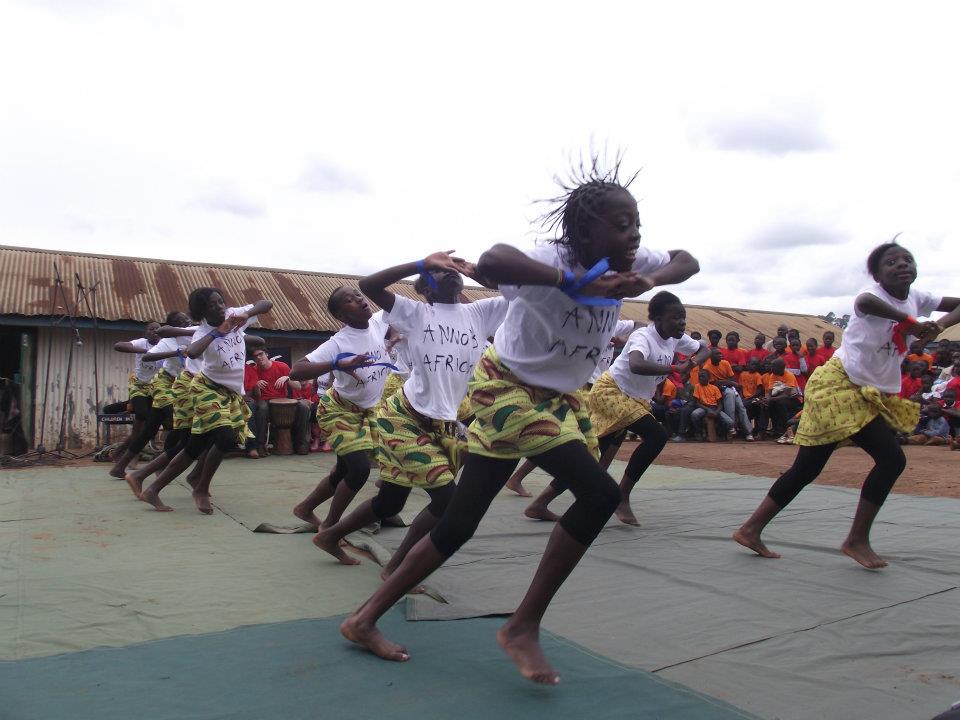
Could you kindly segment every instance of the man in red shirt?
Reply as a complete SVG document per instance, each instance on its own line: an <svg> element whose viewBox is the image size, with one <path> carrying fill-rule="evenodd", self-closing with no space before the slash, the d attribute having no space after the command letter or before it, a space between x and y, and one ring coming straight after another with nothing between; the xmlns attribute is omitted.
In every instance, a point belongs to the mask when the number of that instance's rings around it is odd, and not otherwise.
<svg viewBox="0 0 960 720"><path fill-rule="evenodd" d="M266 348L257 348L253 353L254 365L248 365L245 371L245 399L252 412L248 425L256 437L249 442L247 449L249 457L258 457L266 454L265 442L269 418L269 400L275 398L285 398L289 396L288 391L299 391L302 383L289 379L290 367L280 360L271 360ZM291 433L294 449L297 454L307 454L310 440L308 425L311 406L308 401L300 399L298 403Z"/></svg>

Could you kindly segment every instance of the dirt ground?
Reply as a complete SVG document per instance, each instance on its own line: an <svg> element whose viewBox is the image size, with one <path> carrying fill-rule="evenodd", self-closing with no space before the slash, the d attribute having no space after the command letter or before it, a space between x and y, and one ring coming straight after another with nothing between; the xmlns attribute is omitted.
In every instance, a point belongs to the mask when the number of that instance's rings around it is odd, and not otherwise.
<svg viewBox="0 0 960 720"><path fill-rule="evenodd" d="M754 442L733 441L712 443L702 442L668 443L655 464L723 471L776 478L791 465L797 451L796 446L778 444L770 441ZM903 448L907 457L907 467L894 488L894 492L925 496L960 498L960 451L952 451L947 447L928 447L908 446ZM872 465L870 458L857 447L846 447L837 450L816 482L821 484L859 488ZM625 442L617 458L627 461L635 448L636 442Z"/></svg>

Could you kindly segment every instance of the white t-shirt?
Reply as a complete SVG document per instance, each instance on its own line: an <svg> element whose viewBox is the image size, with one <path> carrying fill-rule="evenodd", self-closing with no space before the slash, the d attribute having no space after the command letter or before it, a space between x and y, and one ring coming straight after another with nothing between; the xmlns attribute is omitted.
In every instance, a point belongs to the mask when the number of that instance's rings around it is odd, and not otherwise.
<svg viewBox="0 0 960 720"><path fill-rule="evenodd" d="M204 351L200 359L202 373L212 381L242 395L244 394L244 372L246 357L246 351L244 337L246 329L257 319L254 315L242 325L221 338L214 339ZM241 307L232 307L227 309L225 317L229 318L237 314L249 312L255 307L251 304ZM199 326L194 338L202 337L216 330L204 320Z"/></svg>
<svg viewBox="0 0 960 720"><path fill-rule="evenodd" d="M347 352L355 354L365 354L371 356L375 362L389 362L390 358L385 346L385 336L389 327L384 318L384 313L380 311L371 317L365 330L346 326L305 357L310 362L333 362L339 354ZM360 378L360 382L348 372L335 370L333 389L343 398L365 409L375 406L381 398L384 383L390 372L389 368L381 366L354 369L355 374Z"/></svg>
<svg viewBox="0 0 960 720"><path fill-rule="evenodd" d="M834 356L840 360L850 380L858 386L875 386L883 393L894 394L899 393L901 386L900 365L905 354L898 351L892 340L892 330L897 322L870 315L861 315L855 310L844 332L842 341ZM926 317L940 305L941 298L925 291L911 289L905 302L893 297L886 292L879 283L873 283L860 290L858 294L869 293L901 311L915 318ZM905 339L908 347L910 339Z"/></svg>
<svg viewBox="0 0 960 720"><path fill-rule="evenodd" d="M137 379L142 382L149 382L160 367L160 361L143 361L144 354L153 350L157 345L151 345L146 338L140 338L130 341L131 345L144 352L137 353L135 362L134 373Z"/></svg>
<svg viewBox="0 0 960 720"><path fill-rule="evenodd" d="M588 306L577 303L556 287L544 286L522 286L500 285L500 291L510 302L506 318L496 333L494 345L501 360L520 380L531 385L561 392L571 392L580 388L589 380L616 329L622 303L606 306ZM568 265L561 256L559 245L540 245L525 253L533 260L581 275L586 269ZM642 273L652 272L671 261L668 253L639 247L632 270Z"/></svg>
<svg viewBox="0 0 960 720"><path fill-rule="evenodd" d="M611 341L605 350L601 353L597 367L594 371L589 380L591 384L596 382L603 373L609 370L611 364L615 353L615 347ZM618 323L614 333L614 337L622 335L633 330L633 322L628 320L620 320Z"/></svg>
<svg viewBox="0 0 960 720"><path fill-rule="evenodd" d="M191 343L190 337L182 336L175 336L177 337L163 338L153 347L151 351L156 353L171 352L188 347ZM178 355L173 357L158 361L161 368L163 370L175 378L184 367L184 362Z"/></svg>
<svg viewBox="0 0 960 720"><path fill-rule="evenodd" d="M389 324L405 335L411 363L410 376L404 384L404 392L412 407L423 416L439 420L451 421L456 419L458 408L466 394L468 381L483 352L485 338L494 333L503 321L509 304L504 297L487 298L472 303L430 304L395 295L395 303L387 318Z"/></svg>
<svg viewBox="0 0 960 720"><path fill-rule="evenodd" d="M391 362L398 368L398 371L390 371L405 380L410 376L411 361L405 336L396 343L390 353Z"/></svg>
<svg viewBox="0 0 960 720"><path fill-rule="evenodd" d="M635 350L641 352L646 360L665 365L672 365L674 356L677 352L690 356L700 350L701 343L685 334L680 338L663 338L652 324L635 331L631 334L620 354L611 366L610 373L621 390L627 395L634 398L648 400L652 399L658 385L668 376L664 375L657 376L639 375L630 371L629 354Z"/></svg>
<svg viewBox="0 0 960 720"><path fill-rule="evenodd" d="M184 363L185 368L191 375L195 375L202 370L202 357L194 359L187 357ZM183 328L186 330L193 330L193 335L189 338L184 337L187 347L198 340L202 334L200 325Z"/></svg>

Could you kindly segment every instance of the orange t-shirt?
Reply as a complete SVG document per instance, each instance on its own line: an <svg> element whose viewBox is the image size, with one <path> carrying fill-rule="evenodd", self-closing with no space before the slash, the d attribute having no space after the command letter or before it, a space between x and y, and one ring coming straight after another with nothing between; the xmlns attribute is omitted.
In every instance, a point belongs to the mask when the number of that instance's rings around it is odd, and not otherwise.
<svg viewBox="0 0 960 720"><path fill-rule="evenodd" d="M764 375L762 379L763 386L765 390L765 394L769 396L772 386L777 382L781 382L788 386L797 388L798 384L795 376L791 373L785 371L782 375L776 375L771 372Z"/></svg>
<svg viewBox="0 0 960 720"><path fill-rule="evenodd" d="M709 359L697 368L705 370L710 374L710 381L723 380L728 380L733 378L734 374L731 364L726 360L721 360L718 364L714 365ZM699 385L699 379L695 377L695 373L691 373L691 382L695 385Z"/></svg>
<svg viewBox="0 0 960 720"><path fill-rule="evenodd" d="M722 398L722 391L716 386L711 384L703 385L697 384L694 388L693 392L695 397L701 404L714 406L719 405Z"/></svg>
<svg viewBox="0 0 960 720"><path fill-rule="evenodd" d="M677 390L676 385L668 378L664 380L661 393L665 401L670 401L676 398Z"/></svg>
<svg viewBox="0 0 960 720"><path fill-rule="evenodd" d="M762 386L763 382L761 374L756 372L743 371L740 376L740 382L743 393L743 397L749 399L755 395L758 387Z"/></svg>
<svg viewBox="0 0 960 720"><path fill-rule="evenodd" d="M921 354L910 354L906 356L906 360L910 362L925 361L927 364L928 369L933 366L933 357L928 354L925 353Z"/></svg>

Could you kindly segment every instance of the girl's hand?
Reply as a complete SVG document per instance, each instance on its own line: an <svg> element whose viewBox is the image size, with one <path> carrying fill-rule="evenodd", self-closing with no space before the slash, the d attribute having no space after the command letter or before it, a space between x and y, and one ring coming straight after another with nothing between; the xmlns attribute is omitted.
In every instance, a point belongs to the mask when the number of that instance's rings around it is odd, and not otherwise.
<svg viewBox="0 0 960 720"><path fill-rule="evenodd" d="M624 281L621 273L614 273L601 276L578 291L581 295L588 296L617 298L625 297L621 289Z"/></svg>
<svg viewBox="0 0 960 720"><path fill-rule="evenodd" d="M914 335L918 339L925 344L935 339L944 329L935 321L916 322L912 327L907 330L907 334Z"/></svg>
<svg viewBox="0 0 960 720"><path fill-rule="evenodd" d="M432 270L451 270L457 272L461 272L461 267L465 262L463 259L453 256L454 250L441 252L434 253L423 259L425 269L429 271Z"/></svg>
<svg viewBox="0 0 960 720"><path fill-rule="evenodd" d="M691 370L693 366L690 360L688 359L676 365L676 371L682 376L687 375Z"/></svg>
<svg viewBox="0 0 960 720"><path fill-rule="evenodd" d="M463 260L457 258L458 270L461 274L475 281L486 288L496 290L498 285L482 275L478 271L475 263Z"/></svg>
<svg viewBox="0 0 960 720"><path fill-rule="evenodd" d="M625 294L620 297L636 297L654 288L656 283L648 276L635 272L629 272L619 273L623 278L622 289Z"/></svg>
<svg viewBox="0 0 960 720"><path fill-rule="evenodd" d="M337 369L347 372L350 372L355 369L360 368L367 364L373 362L373 358L369 355L363 354L359 354L344 360L337 365Z"/></svg>

